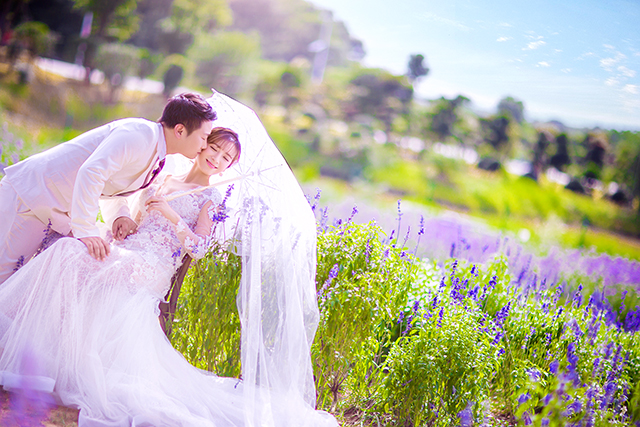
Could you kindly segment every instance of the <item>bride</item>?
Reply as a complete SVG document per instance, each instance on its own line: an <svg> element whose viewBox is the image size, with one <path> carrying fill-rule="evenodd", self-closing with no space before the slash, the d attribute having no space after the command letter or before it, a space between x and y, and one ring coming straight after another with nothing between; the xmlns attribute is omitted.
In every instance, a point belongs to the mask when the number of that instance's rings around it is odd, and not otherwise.
<svg viewBox="0 0 640 427"><path fill-rule="evenodd" d="M169 343L158 322L158 307L185 252L197 259L202 257L223 224L216 224L222 198L213 186L194 193L196 187L208 185L211 176L221 173L239 159L240 151L237 132L218 126L210 135L207 148L200 153L188 173L177 177L169 176L161 183L149 187L139 198L141 221L136 233L113 245L110 255L102 262L88 255L82 242L71 238L62 238L23 267L0 288L0 383L7 389L29 389L49 393L62 405L79 408L79 427L154 426L337 426L335 419L328 414L314 409L299 380L274 376L288 361L259 356L270 365L261 372L255 372L257 364L243 357L243 379L221 378L193 367ZM262 353L246 347L255 335L264 335L243 321L243 356ZM255 253L245 239L240 239L241 252L249 262L256 262ZM302 383L308 386L307 368L309 355L302 359ZM251 201L245 197L242 212L251 216ZM285 342L275 347L309 347ZM237 220L245 228L235 232L247 234L247 221ZM295 334L279 338L296 340ZM271 356L279 352L271 348Z"/></svg>

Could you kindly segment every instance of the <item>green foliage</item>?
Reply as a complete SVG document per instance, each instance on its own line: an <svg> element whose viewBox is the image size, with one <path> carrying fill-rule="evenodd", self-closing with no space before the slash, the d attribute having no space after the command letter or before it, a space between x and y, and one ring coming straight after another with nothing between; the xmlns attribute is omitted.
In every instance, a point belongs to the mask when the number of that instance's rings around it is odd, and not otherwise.
<svg viewBox="0 0 640 427"><path fill-rule="evenodd" d="M49 53L54 47L57 40L57 36L51 32L47 25L41 22L27 21L16 26L14 30L14 38L17 43L29 52L32 57L40 56Z"/></svg>
<svg viewBox="0 0 640 427"><path fill-rule="evenodd" d="M241 371L240 364L240 321L236 306L236 296L240 282L241 266L240 257L220 248L216 248L192 267L184 281L175 317L171 339L172 343L193 365L225 377L238 377Z"/></svg>
<svg viewBox="0 0 640 427"><path fill-rule="evenodd" d="M377 372L379 384L374 397L377 401L377 410L392 413L401 425L418 425L449 426L457 423L460 412L469 407L477 418L481 416L484 400L488 397L493 368L493 353L489 335L476 327L481 317L479 311L470 311L460 306L454 305L444 310L441 318L437 309L430 307L423 311L418 311L410 323L410 330L393 344L382 369Z"/></svg>
<svg viewBox="0 0 640 427"><path fill-rule="evenodd" d="M214 34L203 34L197 35L194 44L186 55L196 63L195 78L197 84L208 89L212 88L231 95L235 95L242 92L246 83L252 72L252 66L260 56L259 40L255 34L249 35L239 32L220 31Z"/></svg>
<svg viewBox="0 0 640 427"><path fill-rule="evenodd" d="M411 257L403 250L381 242L382 232L376 225L359 225L348 221L319 234L318 244L318 267L316 281L320 300L321 320L312 350L316 379L319 406L326 407L337 404L344 382L357 358L366 346L375 329L390 322L406 304L406 296L416 272Z"/></svg>
<svg viewBox="0 0 640 427"><path fill-rule="evenodd" d="M231 11L227 1L223 0L173 0L172 5L171 16L162 24L167 28L171 28L173 32L182 33L197 34L201 32L210 32L214 29L227 26L232 22Z"/></svg>
<svg viewBox="0 0 640 427"><path fill-rule="evenodd" d="M92 37L100 43L107 39L115 40L121 42L128 39L137 31L139 23L139 18L135 11L137 4L137 0L73 0L74 8L84 12L89 12L93 13L92 27Z"/></svg>
<svg viewBox="0 0 640 427"><path fill-rule="evenodd" d="M104 73L107 80L116 87L122 84L124 77L137 74L140 64L141 53L140 49L135 46L117 43L108 43L100 46L94 64ZM116 83L116 76L120 76Z"/></svg>
<svg viewBox="0 0 640 427"><path fill-rule="evenodd" d="M350 83L351 98L348 103L348 107L345 112L346 118L351 121L355 115L362 114L370 115L382 121L386 131L390 132L393 123L397 115L407 112L408 108L413 97L413 88L404 77L396 76L379 69L362 69L352 79Z"/></svg>

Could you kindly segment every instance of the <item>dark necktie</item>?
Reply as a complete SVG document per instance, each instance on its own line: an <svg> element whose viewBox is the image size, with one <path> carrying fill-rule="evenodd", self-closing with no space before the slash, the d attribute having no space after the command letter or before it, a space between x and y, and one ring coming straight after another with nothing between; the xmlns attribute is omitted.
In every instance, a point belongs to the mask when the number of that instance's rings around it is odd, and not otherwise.
<svg viewBox="0 0 640 427"><path fill-rule="evenodd" d="M115 196L122 197L128 196L140 190L147 188L155 179L161 171L165 163L165 159L161 159L158 165L152 172L148 181L143 184L139 189L125 192L116 194Z"/></svg>

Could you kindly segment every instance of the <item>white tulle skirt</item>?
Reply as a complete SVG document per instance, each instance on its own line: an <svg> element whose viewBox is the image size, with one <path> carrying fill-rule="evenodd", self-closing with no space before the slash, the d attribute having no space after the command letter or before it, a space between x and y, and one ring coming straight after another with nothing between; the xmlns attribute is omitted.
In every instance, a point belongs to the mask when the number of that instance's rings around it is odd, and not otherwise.
<svg viewBox="0 0 640 427"><path fill-rule="evenodd" d="M51 393L60 404L79 409L79 427L154 426L246 426L245 405L241 380L230 378L220 378L192 366L173 348L161 329L158 319L158 304L169 284L172 268L164 270L144 252L139 253L112 245L112 254L103 262L90 258L82 242L74 239L62 239L29 262L0 287L0 380L5 389L30 388ZM300 425L337 425L331 416L300 406ZM140 269L140 262L155 266L159 269L146 280ZM300 403L277 399L275 403L284 407Z"/></svg>

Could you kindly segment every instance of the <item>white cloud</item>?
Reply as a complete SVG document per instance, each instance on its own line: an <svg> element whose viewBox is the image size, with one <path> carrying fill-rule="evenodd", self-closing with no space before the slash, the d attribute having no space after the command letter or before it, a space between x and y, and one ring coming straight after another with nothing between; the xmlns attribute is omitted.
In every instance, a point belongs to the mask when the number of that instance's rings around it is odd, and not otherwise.
<svg viewBox="0 0 640 427"><path fill-rule="evenodd" d="M607 44L602 45L607 49L610 50L615 50L615 47L611 45Z"/></svg>
<svg viewBox="0 0 640 427"><path fill-rule="evenodd" d="M528 39L535 40L540 40L544 38L543 36L537 35L532 31L529 31L527 32L528 34L524 36Z"/></svg>
<svg viewBox="0 0 640 427"><path fill-rule="evenodd" d="M578 57L577 59L581 60L586 58L589 57L595 56L595 53L593 52L587 52Z"/></svg>
<svg viewBox="0 0 640 427"><path fill-rule="evenodd" d="M611 71L613 67L618 61L614 58L605 58L600 60L600 66L606 70Z"/></svg>
<svg viewBox="0 0 640 427"><path fill-rule="evenodd" d="M504 42L512 39L512 37L506 37L502 36L504 37L500 37L495 41L500 42Z"/></svg>
<svg viewBox="0 0 640 427"><path fill-rule="evenodd" d="M501 23L499 24L498 25L498 26L503 27L505 27L509 28L513 27L511 24L507 23Z"/></svg>
<svg viewBox="0 0 640 427"><path fill-rule="evenodd" d="M548 62L544 61L540 61L542 62L538 62L537 66L544 67L549 67L551 66Z"/></svg>
<svg viewBox="0 0 640 427"><path fill-rule="evenodd" d="M541 40L537 41L528 43L526 48L523 48L523 50L533 50L537 49L542 46L546 44L546 42Z"/></svg>
<svg viewBox="0 0 640 427"><path fill-rule="evenodd" d="M628 68L629 67L623 66L619 66L617 69L623 76L631 78L636 76L636 71Z"/></svg>
<svg viewBox="0 0 640 427"><path fill-rule="evenodd" d="M616 52L615 57L604 58L600 60L600 66L606 70L607 71L613 71L614 66L627 57L626 56L620 52ZM620 69L620 67L617 68Z"/></svg>
<svg viewBox="0 0 640 427"><path fill-rule="evenodd" d="M570 68L564 68L560 70L561 72L565 73L569 73L573 70Z"/></svg>
<svg viewBox="0 0 640 427"><path fill-rule="evenodd" d="M622 89L624 92L635 95L639 93L639 89L638 85L630 84L626 84Z"/></svg>
<svg viewBox="0 0 640 427"><path fill-rule="evenodd" d="M618 85L619 81L619 80L613 77L610 78L609 78L605 81L605 85L610 86L614 86Z"/></svg>

